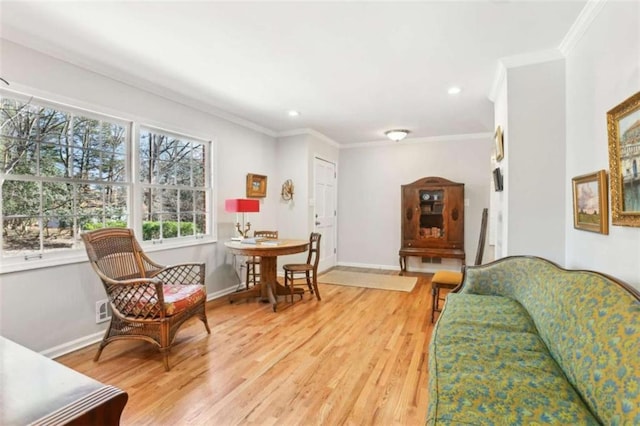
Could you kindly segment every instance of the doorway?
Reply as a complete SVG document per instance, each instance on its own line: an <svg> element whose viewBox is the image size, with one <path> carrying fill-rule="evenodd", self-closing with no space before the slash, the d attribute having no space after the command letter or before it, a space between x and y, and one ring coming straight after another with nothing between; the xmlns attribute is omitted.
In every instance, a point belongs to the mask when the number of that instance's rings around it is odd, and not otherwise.
<svg viewBox="0 0 640 426"><path fill-rule="evenodd" d="M323 271L336 265L337 261L337 257L336 242L337 238L336 231L337 215L336 202L336 185L337 179L336 168L336 164L318 157L314 157L314 232L318 232L322 234L320 250L320 259L319 270Z"/></svg>

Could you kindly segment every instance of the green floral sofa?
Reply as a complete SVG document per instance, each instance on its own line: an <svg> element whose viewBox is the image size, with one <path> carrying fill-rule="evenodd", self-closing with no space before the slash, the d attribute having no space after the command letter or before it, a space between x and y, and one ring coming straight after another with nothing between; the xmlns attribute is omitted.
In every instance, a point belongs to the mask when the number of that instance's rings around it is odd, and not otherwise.
<svg viewBox="0 0 640 426"><path fill-rule="evenodd" d="M640 292L614 279L594 272L565 270L541 258L516 256L502 259L486 265L467 268L460 292L449 295L442 313L435 326L429 350L429 405L427 417L427 425L507 425L530 424L592 425L640 425Z"/></svg>

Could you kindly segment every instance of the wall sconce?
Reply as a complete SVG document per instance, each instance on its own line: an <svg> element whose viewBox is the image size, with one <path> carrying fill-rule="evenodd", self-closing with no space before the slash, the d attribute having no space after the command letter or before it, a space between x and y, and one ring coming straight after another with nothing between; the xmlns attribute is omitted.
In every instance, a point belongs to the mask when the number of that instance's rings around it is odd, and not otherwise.
<svg viewBox="0 0 640 426"><path fill-rule="evenodd" d="M294 191L294 187L293 183L291 179L288 179L283 183L282 188L281 195L283 200L288 201L292 200L293 198Z"/></svg>
<svg viewBox="0 0 640 426"><path fill-rule="evenodd" d="M227 199L225 202L225 211L236 213L236 228L241 237L231 239L240 240L246 238L251 226L250 222L245 222L245 213L254 212L259 212L259 200L255 199ZM242 213L242 228L238 219L238 213Z"/></svg>

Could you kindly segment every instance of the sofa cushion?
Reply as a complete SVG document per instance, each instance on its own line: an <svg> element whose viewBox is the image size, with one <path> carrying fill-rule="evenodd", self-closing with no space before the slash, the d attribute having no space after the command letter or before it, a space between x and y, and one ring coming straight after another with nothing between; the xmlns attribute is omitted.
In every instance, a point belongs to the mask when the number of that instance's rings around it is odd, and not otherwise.
<svg viewBox="0 0 640 426"><path fill-rule="evenodd" d="M549 423L564 424L599 424L571 385L539 336L533 321L524 308L516 301L507 297L466 294L450 294L433 333L429 356L431 389L429 413L427 423L488 425L497 424Z"/></svg>
<svg viewBox="0 0 640 426"><path fill-rule="evenodd" d="M462 293L502 295L515 299L529 312L543 341L556 361L564 371L569 381L579 392L593 413L606 424L640 424L640 301L616 282L594 272L565 270L543 259L526 257L515 257L477 268L471 267L467 269Z"/></svg>

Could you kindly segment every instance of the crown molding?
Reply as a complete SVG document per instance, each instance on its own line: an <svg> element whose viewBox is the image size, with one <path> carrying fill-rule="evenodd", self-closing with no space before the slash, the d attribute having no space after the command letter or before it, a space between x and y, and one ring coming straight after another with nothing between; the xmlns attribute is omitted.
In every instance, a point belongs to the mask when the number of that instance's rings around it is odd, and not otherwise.
<svg viewBox="0 0 640 426"><path fill-rule="evenodd" d="M296 129L278 132L275 136L278 137L286 137L304 135L308 135L313 136L320 139L328 144L337 148L343 147L338 143L332 139L325 135L320 132L310 128L299 128L301 129Z"/></svg>
<svg viewBox="0 0 640 426"><path fill-rule="evenodd" d="M364 142L341 145L341 149L366 148L370 147L387 146L408 145L429 143L447 141L454 141L482 139L487 139L492 140L494 135L493 133L486 132L482 133L461 134L453 135L449 135L414 138L406 138L399 142L396 142L388 140L377 140L368 142Z"/></svg>
<svg viewBox="0 0 640 426"><path fill-rule="evenodd" d="M527 53L501 58L498 61L494 78L488 97L494 103L498 92L506 78L506 69L551 61L566 58L575 45L585 33L592 22L602 9L607 0L588 0L578 16L557 48L541 51Z"/></svg>
<svg viewBox="0 0 640 426"><path fill-rule="evenodd" d="M589 0L582 10L573 24L563 39L558 47L559 51L566 57L585 33L590 25L603 8L607 0Z"/></svg>

